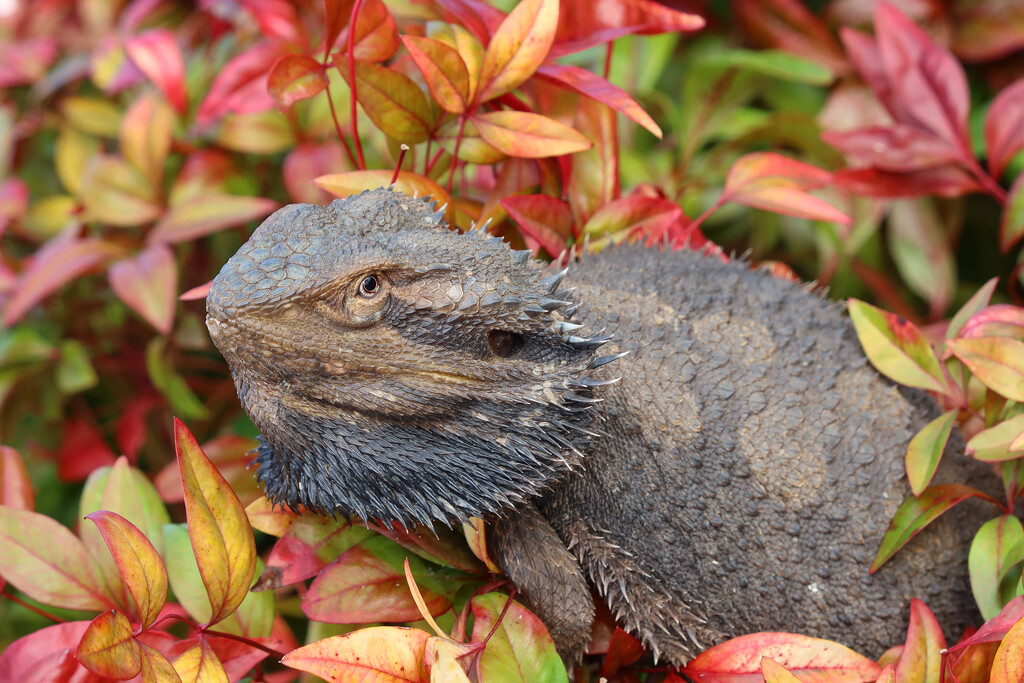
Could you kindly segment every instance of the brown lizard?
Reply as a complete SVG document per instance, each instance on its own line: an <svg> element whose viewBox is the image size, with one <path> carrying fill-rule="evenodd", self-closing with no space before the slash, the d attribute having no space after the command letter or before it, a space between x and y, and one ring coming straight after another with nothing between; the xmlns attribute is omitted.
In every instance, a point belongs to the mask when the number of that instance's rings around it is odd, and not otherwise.
<svg viewBox="0 0 1024 683"><path fill-rule="evenodd" d="M549 627L564 657L581 654L595 614L588 583L605 599L620 623L659 655L678 665L704 647L745 632L785 629L837 640L873 656L901 641L910 597L923 598L949 630L976 619L966 572L966 545L982 519L964 505L944 516L873 577L866 570L893 513L907 495L901 460L909 439L937 413L925 395L898 388L870 368L840 307L788 281L692 252L623 247L583 259L563 289L563 276L479 229L463 235L449 229L431 203L379 189L325 206L291 205L270 216L217 275L208 298L208 330L230 366L244 408L262 433L258 476L272 502L389 523L452 523L480 516L491 522L488 538L494 557ZM954 441L935 481L964 481L980 477L977 464L952 452L963 444Z"/></svg>

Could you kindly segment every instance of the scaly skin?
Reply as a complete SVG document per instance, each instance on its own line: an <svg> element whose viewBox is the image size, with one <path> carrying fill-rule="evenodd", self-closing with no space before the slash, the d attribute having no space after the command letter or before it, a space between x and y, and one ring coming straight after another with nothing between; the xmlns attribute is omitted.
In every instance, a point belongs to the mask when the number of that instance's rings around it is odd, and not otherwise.
<svg viewBox="0 0 1024 683"><path fill-rule="evenodd" d="M208 327L230 366L244 407L263 434L258 475L273 502L405 524L461 521L475 515L491 520L490 543L496 558L551 630L564 658L581 653L594 615L586 581L596 586L622 624L661 656L678 665L701 648L738 634L779 629L835 639L873 656L901 641L909 597L923 598L950 630L976 619L966 575L966 544L985 517L963 505L920 536L873 578L865 570L893 513L906 494L901 461L908 441L936 412L924 396L898 389L872 371L839 308L791 283L689 252L664 253L635 246L588 258L570 275L575 294L558 290L562 277L480 232L463 235L447 230L429 204L384 189L324 206L295 205L272 215L219 273L208 297ZM972 481L988 474L975 463L955 456L953 443L936 481Z"/></svg>

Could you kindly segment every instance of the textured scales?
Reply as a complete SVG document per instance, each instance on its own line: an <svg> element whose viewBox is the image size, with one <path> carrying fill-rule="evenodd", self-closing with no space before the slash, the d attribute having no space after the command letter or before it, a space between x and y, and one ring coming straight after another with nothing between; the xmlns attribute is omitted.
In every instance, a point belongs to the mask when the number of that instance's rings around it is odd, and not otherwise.
<svg viewBox="0 0 1024 683"><path fill-rule="evenodd" d="M835 306L791 283L690 252L665 253L631 246L593 257L572 272L573 300L559 292L562 277L479 231L463 235L448 230L430 204L380 189L322 207L296 204L270 216L215 279L208 301L208 327L231 368L243 405L263 434L258 475L274 502L371 519L447 523L478 515L490 519L492 553L548 626L567 660L581 653L594 614L586 582L594 585L624 626L665 659L680 664L700 649L737 634L768 630L796 631L835 639L873 656L901 641L910 596L924 599L951 631L975 619L964 560L971 535L982 521L966 503L938 521L872 578L865 571L893 512L908 492L902 477L902 455L911 436L936 414L926 396L894 387L868 367L850 326ZM955 455L952 443L936 481L972 482L985 476L984 467ZM382 285L366 298L367 275Z"/></svg>

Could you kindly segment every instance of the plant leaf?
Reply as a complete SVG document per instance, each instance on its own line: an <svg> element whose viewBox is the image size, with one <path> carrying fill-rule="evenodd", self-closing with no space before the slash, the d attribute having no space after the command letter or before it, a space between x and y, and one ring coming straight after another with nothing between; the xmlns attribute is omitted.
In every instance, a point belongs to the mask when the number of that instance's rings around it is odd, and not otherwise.
<svg viewBox="0 0 1024 683"><path fill-rule="evenodd" d="M763 675L765 683L801 683L799 678L773 659L767 656L761 658L761 674Z"/></svg>
<svg viewBox="0 0 1024 683"><path fill-rule="evenodd" d="M1020 679L1020 672L1024 670L1024 618L1022 618L1009 630L999 646L994 659L990 675L990 683L1017 683Z"/></svg>
<svg viewBox="0 0 1024 683"><path fill-rule="evenodd" d="M28 596L45 604L69 609L102 610L117 606L116 600L99 574L84 544L66 528L47 516L30 511L0 506L0 544L5 549L0 555L0 574Z"/></svg>
<svg viewBox="0 0 1024 683"><path fill-rule="evenodd" d="M932 420L913 437L908 445L905 462L908 479L914 496L919 496L931 481L950 436L958 411L951 410Z"/></svg>
<svg viewBox="0 0 1024 683"><path fill-rule="evenodd" d="M1018 447L1015 443L1024 433L1024 413L1014 416L977 433L967 442L967 453L984 462L1000 462L1024 457L1024 447Z"/></svg>
<svg viewBox="0 0 1024 683"><path fill-rule="evenodd" d="M861 169L842 169L834 174L835 185L853 194L879 198L916 198L922 195L932 194L948 198L958 197L968 193L982 191L979 182L958 165L948 165L906 173L896 173L873 168Z"/></svg>
<svg viewBox="0 0 1024 683"><path fill-rule="evenodd" d="M137 312L159 332L164 335L170 334L173 328L176 300L178 273L173 251L165 244L157 242L151 244L144 250L133 256L114 263L108 271L108 277L114 293L131 308Z"/></svg>
<svg viewBox="0 0 1024 683"><path fill-rule="evenodd" d="M140 672L143 683L180 683L180 678L173 666L161 652L139 641L142 667Z"/></svg>
<svg viewBox="0 0 1024 683"><path fill-rule="evenodd" d="M190 537L200 572L210 600L212 614L208 625L219 622L235 610L248 593L256 567L256 554L253 535L243 508L231 488L201 450L194 437L180 420L175 419L175 446L185 494L185 504Z"/></svg>
<svg viewBox="0 0 1024 683"><path fill-rule="evenodd" d="M86 209L89 218L118 227L133 227L149 223L159 218L164 209L157 199L156 191L143 173L120 157L108 155L95 155L86 166L81 180L80 197Z"/></svg>
<svg viewBox="0 0 1024 683"><path fill-rule="evenodd" d="M271 68L267 80L267 92L274 100L281 111L285 111L295 102L313 97L327 87L329 83L323 66L309 55L287 54L279 58Z"/></svg>
<svg viewBox="0 0 1024 683"><path fill-rule="evenodd" d="M683 216L681 206L666 199L635 194L605 204L593 214L584 226L582 232L592 237L607 235L617 242L630 237L642 237L646 243L661 239L673 224Z"/></svg>
<svg viewBox="0 0 1024 683"><path fill-rule="evenodd" d="M551 256L555 258L560 255L573 235L572 230L573 221L570 207L560 199L546 195L515 195L500 200L501 205L517 223L522 234L526 237L533 240Z"/></svg>
<svg viewBox="0 0 1024 683"><path fill-rule="evenodd" d="M7 646L0 655L0 680L28 683L50 683L56 681L85 681L93 677L85 668L80 666L75 657L75 651L90 622L86 621L73 621L45 627L22 637Z"/></svg>
<svg viewBox="0 0 1024 683"><path fill-rule="evenodd" d="M947 341L947 346L971 371L981 382L994 391L1012 400L1024 402L1024 341L1006 337L979 337L967 339L963 338Z"/></svg>
<svg viewBox="0 0 1024 683"><path fill-rule="evenodd" d="M366 680L378 683L418 683L428 679L423 663L425 647L430 635L424 631L403 627L370 627L339 636L327 638L289 652L280 662L286 666L315 675L332 683L346 683L350 681Z"/></svg>
<svg viewBox="0 0 1024 683"><path fill-rule="evenodd" d="M633 121L646 129L659 139L663 137L662 130L646 111L626 92L605 79L585 69L576 66L555 64L547 64L540 67L537 71L538 76L570 89L599 102L620 112Z"/></svg>
<svg viewBox="0 0 1024 683"><path fill-rule="evenodd" d="M390 68L370 62L356 61L354 67L356 84L357 100L374 124L384 133L397 141L412 145L427 140L435 125L435 116L426 97L417 85L407 76ZM335 54L334 64L347 81L348 71L345 58Z"/></svg>
<svg viewBox="0 0 1024 683"><path fill-rule="evenodd" d="M969 552L968 561L972 591L983 618L987 620L995 618L1004 608L1000 585L1008 570L1024 560L1024 527L1019 519L1012 515L1003 515L985 523L974 536Z"/></svg>
<svg viewBox="0 0 1024 683"><path fill-rule="evenodd" d="M869 570L873 574L905 544L925 527L954 506L972 497L983 499L998 505L996 501L986 494L967 486L952 484L943 484L929 486L917 497L910 496L901 504L882 539L878 553Z"/></svg>
<svg viewBox="0 0 1024 683"><path fill-rule="evenodd" d="M367 190L391 186L392 170L360 170L320 176L314 180L314 184L336 196L343 198ZM447 206L446 219L449 225L454 225L454 205L447 192L431 179L411 172L400 171L393 185L396 190L411 196L432 197L437 207Z"/></svg>
<svg viewBox="0 0 1024 683"><path fill-rule="evenodd" d="M998 284L999 278L995 277L986 282L963 306L952 318L946 332L946 339L952 339L960 335L963 328L976 314L989 305L993 293Z"/></svg>
<svg viewBox="0 0 1024 683"><path fill-rule="evenodd" d="M730 675L760 674L762 656L769 651L774 661L804 680L820 677L834 683L873 680L879 675L881 669L876 663L836 642L799 635L783 633L759 633L734 638L704 651L682 668L682 672L693 678Z"/></svg>
<svg viewBox="0 0 1024 683"><path fill-rule="evenodd" d="M349 23L351 18L351 11L354 4L354 0L323 0L325 12L325 34L324 39L328 51L337 41L339 36Z"/></svg>
<svg viewBox="0 0 1024 683"><path fill-rule="evenodd" d="M939 681L942 662L942 653L947 645L940 626L934 615L924 603L917 599L911 599L909 623L906 642L895 668L896 681Z"/></svg>
<svg viewBox="0 0 1024 683"><path fill-rule="evenodd" d="M550 635L540 619L517 602L512 601L499 625L498 620L510 598L502 593L489 593L473 598L470 604L474 619L472 641L479 642L498 624L479 660L481 680L497 680L522 683L567 681L566 669L555 649Z"/></svg>
<svg viewBox="0 0 1024 683"><path fill-rule="evenodd" d="M366 0L361 6L356 18L353 55L355 59L372 62L383 62L391 58L400 47L398 30L394 19L384 3L379 0ZM343 32L338 42L342 50L341 55L347 55L349 26Z"/></svg>
<svg viewBox="0 0 1024 683"><path fill-rule="evenodd" d="M466 64L456 49L441 41L428 38L405 35L401 38L423 76L434 99L442 109L454 113L461 113L465 111L470 95L470 83L469 74Z"/></svg>
<svg viewBox="0 0 1024 683"><path fill-rule="evenodd" d="M1002 90L993 100L986 114L984 132L989 170L993 177L998 179L1014 157L1024 146L1024 79L1020 79Z"/></svg>
<svg viewBox="0 0 1024 683"><path fill-rule="evenodd" d="M899 383L941 393L946 392L946 381L934 352L921 332L914 324L902 318L855 299L848 299L848 305L850 317L866 355L876 369L884 375Z"/></svg>
<svg viewBox="0 0 1024 683"><path fill-rule="evenodd" d="M185 651L174 660L173 666L180 679L181 683L229 683L229 679L221 663L211 648L206 638L201 637L196 645Z"/></svg>
<svg viewBox="0 0 1024 683"><path fill-rule="evenodd" d="M334 518L305 515L294 518L267 558L267 567L253 590L265 590L290 585L314 576L350 548L375 535L369 529L347 523L338 523Z"/></svg>
<svg viewBox="0 0 1024 683"><path fill-rule="evenodd" d="M1001 641L1016 622L1024 618L1024 596L1017 596L1010 600L1003 608L997 616L987 621L973 634L949 648L950 654L976 645Z"/></svg>
<svg viewBox="0 0 1024 683"><path fill-rule="evenodd" d="M164 173L165 163L171 148L175 118L173 110L163 101L152 93L145 93L138 97L126 113L121 123L120 132L120 148L126 160L141 171L153 188L161 188Z"/></svg>
<svg viewBox="0 0 1024 683"><path fill-rule="evenodd" d="M843 213L826 202L808 194L808 190L821 187L830 182L833 174L810 165L772 152L757 152L742 156L730 167L720 202L730 201L778 213L816 220L831 221L846 225L851 224L851 219Z"/></svg>
<svg viewBox="0 0 1024 683"><path fill-rule="evenodd" d="M184 62L174 34L168 29L156 28L128 38L125 44L126 52L132 61L159 89L179 114L185 114L187 110L187 99L184 72Z"/></svg>
<svg viewBox="0 0 1024 683"><path fill-rule="evenodd" d="M139 674L142 667L141 650L133 635L131 623L122 613L115 610L109 610L101 614L91 622L82 637L76 651L77 658L89 670L101 676L122 680L130 679Z"/></svg>
<svg viewBox="0 0 1024 683"><path fill-rule="evenodd" d="M35 495L23 459L16 449L6 446L0 446L0 505L15 509L34 510Z"/></svg>
<svg viewBox="0 0 1024 683"><path fill-rule="evenodd" d="M174 204L148 235L148 240L151 244L155 242L177 243L191 240L254 220L262 219L281 206L278 202L260 197L242 196L211 192Z"/></svg>
<svg viewBox="0 0 1024 683"><path fill-rule="evenodd" d="M541 158L575 153L589 149L592 145L589 139L574 129L547 117L537 114L515 111L495 111L478 114L471 117L471 121L476 124L482 138L501 152L510 156L529 158Z"/></svg>
<svg viewBox="0 0 1024 683"><path fill-rule="evenodd" d="M267 92L267 78L270 70L280 57L287 53L287 46L278 41L264 41L233 57L217 74L196 114L196 124L200 127L206 127L228 113L243 113L262 112L274 107L274 101Z"/></svg>
<svg viewBox="0 0 1024 683"><path fill-rule="evenodd" d="M154 546L136 526L116 513L108 511L97 511L86 517L96 524L113 557L121 576L137 607L142 628L147 629L158 616L166 600L168 585L167 573L163 560Z"/></svg>
<svg viewBox="0 0 1024 683"><path fill-rule="evenodd" d="M1024 236L1024 172L1022 172L1013 184L1010 190L1003 213L999 233L999 244L1004 253L1010 251Z"/></svg>
<svg viewBox="0 0 1024 683"><path fill-rule="evenodd" d="M559 10L559 0L522 0L507 16L492 37L484 55L479 81L480 93L474 98L476 102L484 102L499 96L519 86L529 78L545 60L553 42L558 24Z"/></svg>
<svg viewBox="0 0 1024 683"><path fill-rule="evenodd" d="M827 131L821 134L822 140L843 152L854 166L861 167L868 166L890 172L907 172L944 166L959 159L962 154L948 142L927 131L905 124L895 124L890 126L876 126L847 131Z"/></svg>

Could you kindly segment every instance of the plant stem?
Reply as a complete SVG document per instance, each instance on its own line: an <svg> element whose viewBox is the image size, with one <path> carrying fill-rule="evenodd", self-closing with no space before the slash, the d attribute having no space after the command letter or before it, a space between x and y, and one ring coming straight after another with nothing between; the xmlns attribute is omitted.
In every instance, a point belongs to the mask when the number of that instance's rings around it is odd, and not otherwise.
<svg viewBox="0 0 1024 683"><path fill-rule="evenodd" d="M962 161L973 176L981 183L987 193L988 193L1004 208L1008 200L1007 192L978 164L976 159L971 155L966 155Z"/></svg>
<svg viewBox="0 0 1024 683"><path fill-rule="evenodd" d="M704 212L690 223L689 227L693 229L698 229L702 223L724 203L723 199L724 195L723 195Z"/></svg>
<svg viewBox="0 0 1024 683"><path fill-rule="evenodd" d="M60 623L68 623L67 620L52 614L25 601L14 595L5 587L1 594L11 601L29 610L38 615L55 622Z"/></svg>
<svg viewBox="0 0 1024 683"><path fill-rule="evenodd" d="M278 660L282 659L288 653L275 650L249 638L244 637L224 632L203 629L203 633L210 636L226 638L238 642L243 643L265 652L270 655L277 657Z"/></svg>
<svg viewBox="0 0 1024 683"><path fill-rule="evenodd" d="M344 148L350 162L353 168L357 168L356 160L342 132L329 86L325 90L337 135Z"/></svg>
<svg viewBox="0 0 1024 683"><path fill-rule="evenodd" d="M358 157L360 170L366 170L366 164L358 132L357 115L357 92L354 63L355 27L357 19L363 0L355 0L350 17L347 52L347 62L350 88L351 92L351 123L353 130L353 139Z"/></svg>
<svg viewBox="0 0 1024 683"><path fill-rule="evenodd" d="M468 119L465 115L460 117L460 124L452 155L452 158L449 173L449 177L446 190L449 194L451 193L457 161L457 157L461 142L464 133L464 129Z"/></svg>

